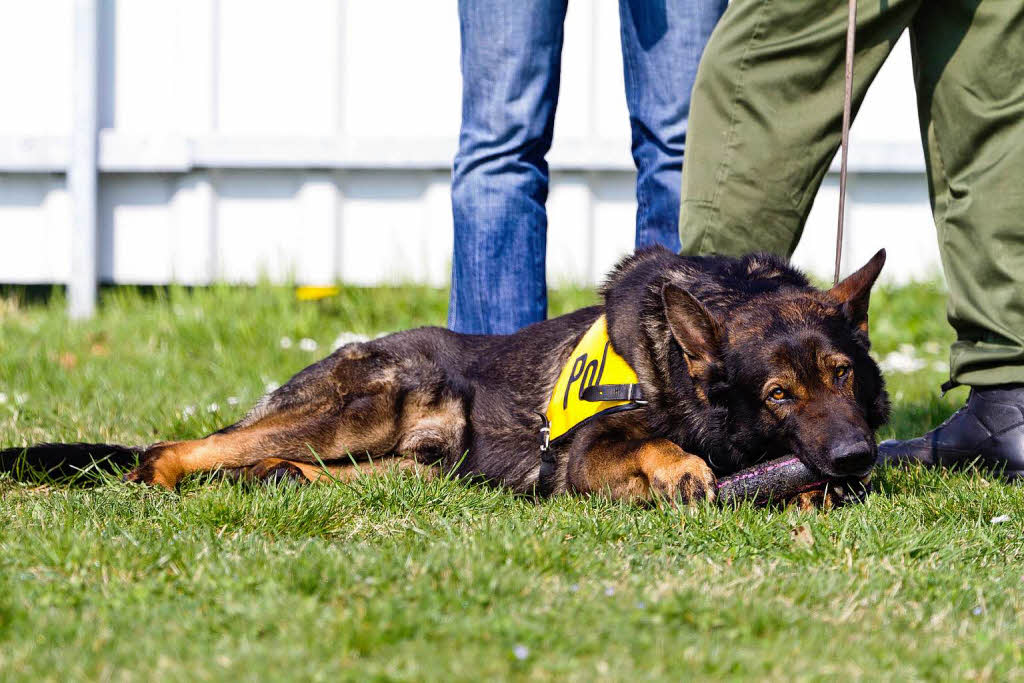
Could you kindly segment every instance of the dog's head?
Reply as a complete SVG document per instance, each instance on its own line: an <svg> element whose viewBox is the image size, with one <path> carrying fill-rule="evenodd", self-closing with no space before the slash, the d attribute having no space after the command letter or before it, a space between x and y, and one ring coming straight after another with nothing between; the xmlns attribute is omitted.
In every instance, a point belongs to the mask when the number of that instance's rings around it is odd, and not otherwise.
<svg viewBox="0 0 1024 683"><path fill-rule="evenodd" d="M870 291L884 263L884 249L859 270L826 292L803 288L773 288L739 303L725 315L716 317L688 292L672 284L665 285L662 293L669 330L681 348L696 395L711 407L723 408L724 447L731 466L742 467L764 459L793 454L817 472L829 477L864 476L876 461L875 431L888 420L888 400L879 368L869 355L868 306Z"/></svg>

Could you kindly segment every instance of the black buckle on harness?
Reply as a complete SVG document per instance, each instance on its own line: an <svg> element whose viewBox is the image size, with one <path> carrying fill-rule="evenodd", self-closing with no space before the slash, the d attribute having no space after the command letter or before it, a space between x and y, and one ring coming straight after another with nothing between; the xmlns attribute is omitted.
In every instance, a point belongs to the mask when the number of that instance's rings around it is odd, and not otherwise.
<svg viewBox="0 0 1024 683"><path fill-rule="evenodd" d="M539 430L541 436L540 457L541 461L535 491L539 497L547 497L553 493L555 477L557 470L557 460L554 453L550 449L550 423L545 414L536 412L543 424Z"/></svg>
<svg viewBox="0 0 1024 683"><path fill-rule="evenodd" d="M597 384L585 388L581 395L582 400L592 402L627 401L643 405L648 403L644 398L642 388L637 384Z"/></svg>

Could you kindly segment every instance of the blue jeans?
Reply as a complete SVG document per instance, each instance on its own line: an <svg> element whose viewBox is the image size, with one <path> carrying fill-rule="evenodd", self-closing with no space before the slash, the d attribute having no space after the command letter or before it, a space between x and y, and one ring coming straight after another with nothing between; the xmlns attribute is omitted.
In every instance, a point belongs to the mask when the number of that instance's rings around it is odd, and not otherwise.
<svg viewBox="0 0 1024 683"><path fill-rule="evenodd" d="M549 177L545 156L551 144L559 85L563 27L568 0L459 0L463 78L462 127L453 172L454 253L448 323L451 329L467 333L507 334L547 316L545 267L547 220L545 208ZM634 160L637 168L636 247L660 244L678 252L679 195L691 89L704 45L726 5L726 0L620 0L621 40Z"/></svg>

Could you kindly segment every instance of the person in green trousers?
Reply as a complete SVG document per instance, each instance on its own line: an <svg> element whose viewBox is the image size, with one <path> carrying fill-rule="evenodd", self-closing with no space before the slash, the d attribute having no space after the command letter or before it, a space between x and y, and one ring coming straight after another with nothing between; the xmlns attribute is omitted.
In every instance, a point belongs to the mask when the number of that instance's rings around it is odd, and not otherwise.
<svg viewBox="0 0 1024 683"><path fill-rule="evenodd" d="M1000 469L1009 477L1024 475L1024 3L1007 0L858 0L853 112L857 109L874 77L905 28L910 30L922 141L925 151L930 196L944 271L949 286L948 319L958 337L951 350L949 386L970 385L968 403L934 431L910 441L889 441L879 445L881 461L913 460L936 465L952 465L976 460ZM789 256L798 243L814 197L840 142L847 1L733 0L709 41L694 86L681 202L680 233L683 254L738 254L763 249Z"/></svg>

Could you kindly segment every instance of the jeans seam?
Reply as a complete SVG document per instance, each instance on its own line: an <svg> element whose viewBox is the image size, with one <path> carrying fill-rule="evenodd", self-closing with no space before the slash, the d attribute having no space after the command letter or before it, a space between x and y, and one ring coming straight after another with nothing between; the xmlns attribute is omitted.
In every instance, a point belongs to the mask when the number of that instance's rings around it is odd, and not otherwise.
<svg viewBox="0 0 1024 683"><path fill-rule="evenodd" d="M728 175L736 140L736 130L738 122L738 117L736 113L738 101L744 85L744 76L747 68L749 56L755 42L760 39L769 0L761 0L761 15L756 23L742 55L736 77L736 83L731 102L731 115L722 162L716 174L716 186L714 194L707 206L720 217L719 204L724 184ZM704 253L710 231L706 225L698 249L698 253Z"/></svg>
<svg viewBox="0 0 1024 683"><path fill-rule="evenodd" d="M634 74L636 66L631 49L627 49L628 38L626 34L626 23L623 7L623 0L619 0L620 40L624 69L624 86L627 103L627 118L631 131L631 147L636 144L636 135L633 123L633 114L631 110L630 92L636 92L636 84L634 80ZM634 231L634 245L641 234L641 217L646 215L647 208L643 194L640 190L641 178L640 164L635 154L631 148L635 168L637 172L636 192L637 202L637 213Z"/></svg>

